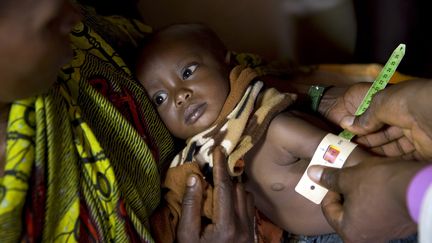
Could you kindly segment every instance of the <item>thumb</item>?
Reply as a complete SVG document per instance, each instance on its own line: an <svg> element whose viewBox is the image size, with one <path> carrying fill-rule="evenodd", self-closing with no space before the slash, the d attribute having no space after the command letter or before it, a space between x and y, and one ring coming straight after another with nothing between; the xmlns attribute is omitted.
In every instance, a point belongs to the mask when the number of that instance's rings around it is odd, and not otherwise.
<svg viewBox="0 0 432 243"><path fill-rule="evenodd" d="M322 166L320 165L313 165L308 168L307 173L311 180L332 191L342 193L342 189L340 186L339 180L340 174L341 169L334 168Z"/></svg>
<svg viewBox="0 0 432 243"><path fill-rule="evenodd" d="M337 233L342 232L343 224L344 213L343 206L343 198L340 194L342 191L339 185L339 175L341 170L339 169L317 165L314 165L309 167L307 171L309 177L315 182L325 187L330 190L324 198L321 204L324 215L328 222L331 226Z"/></svg>
<svg viewBox="0 0 432 243"><path fill-rule="evenodd" d="M183 197L182 206L182 212L177 230L179 242L188 242L181 240L185 238L190 239L191 237L198 240L199 236L201 227L201 206L203 194L201 182L197 175L190 175L187 179L185 193ZM187 232L187 235L183 235Z"/></svg>
<svg viewBox="0 0 432 243"><path fill-rule="evenodd" d="M384 123L380 121L376 115L375 109L371 106L369 109L365 111L362 115L358 116L346 116L341 120L340 125L342 128L346 129L355 134L362 135L368 134L377 131L381 128L383 127Z"/></svg>

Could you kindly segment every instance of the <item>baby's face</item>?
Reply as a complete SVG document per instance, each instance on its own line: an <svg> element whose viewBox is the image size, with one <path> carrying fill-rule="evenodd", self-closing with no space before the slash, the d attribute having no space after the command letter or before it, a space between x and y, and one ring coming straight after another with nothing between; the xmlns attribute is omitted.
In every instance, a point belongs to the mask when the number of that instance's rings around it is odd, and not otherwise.
<svg viewBox="0 0 432 243"><path fill-rule="evenodd" d="M154 103L161 118L171 133L178 138L185 139L197 134L208 128L216 119L221 110L229 91L229 79L224 67L211 53L192 43L196 41L177 40L175 41L165 41L160 44L152 45L151 50L147 52L144 63L141 63L138 73L138 78L144 87L153 103Z"/></svg>

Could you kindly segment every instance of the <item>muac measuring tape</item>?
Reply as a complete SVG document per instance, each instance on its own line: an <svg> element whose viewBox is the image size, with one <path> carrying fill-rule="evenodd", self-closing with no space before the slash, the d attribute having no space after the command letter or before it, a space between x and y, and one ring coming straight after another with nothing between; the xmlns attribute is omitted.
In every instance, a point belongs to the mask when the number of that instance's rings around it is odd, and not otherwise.
<svg viewBox="0 0 432 243"><path fill-rule="evenodd" d="M374 95L379 91L385 88L401 61L405 53L405 44L400 44L393 52L391 56L375 80L360 104L355 113L356 117L362 114L366 111L369 106ZM338 135L344 138L350 140L356 135L346 130L344 130Z"/></svg>
<svg viewBox="0 0 432 243"><path fill-rule="evenodd" d="M323 138L313 156L308 168L312 165L322 165L337 168L341 168L351 152L357 145L349 141L356 135L344 129L338 136L329 133ZM405 53L405 44L400 44L394 51L369 89L355 113L356 116L363 114L366 111L370 104L374 95L379 91L385 88L401 61ZM307 175L307 168L295 189L295 190L302 195L317 204L321 203L321 202L328 190L325 188L313 182Z"/></svg>

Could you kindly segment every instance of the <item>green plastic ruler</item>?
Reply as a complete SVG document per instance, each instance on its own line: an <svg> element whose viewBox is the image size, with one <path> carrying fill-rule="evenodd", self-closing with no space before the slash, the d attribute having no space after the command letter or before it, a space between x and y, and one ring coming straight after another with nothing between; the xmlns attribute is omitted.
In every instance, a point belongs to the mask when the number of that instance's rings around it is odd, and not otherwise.
<svg viewBox="0 0 432 243"><path fill-rule="evenodd" d="M401 61L405 53L405 44L400 44L393 52L389 59L375 80L360 104L355 113L356 117L362 114L366 111L369 106L374 95L379 91L385 88L385 87L396 70L397 67ZM350 140L356 135L346 130L344 130L338 135L344 138Z"/></svg>

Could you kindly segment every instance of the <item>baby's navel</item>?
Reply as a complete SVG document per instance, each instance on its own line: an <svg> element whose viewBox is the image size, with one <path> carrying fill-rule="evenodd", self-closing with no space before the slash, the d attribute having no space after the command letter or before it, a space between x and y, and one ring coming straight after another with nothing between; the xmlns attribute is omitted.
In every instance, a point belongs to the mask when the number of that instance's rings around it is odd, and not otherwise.
<svg viewBox="0 0 432 243"><path fill-rule="evenodd" d="M271 185L271 189L274 191L280 191L284 190L285 187L284 184L280 183L275 183Z"/></svg>

